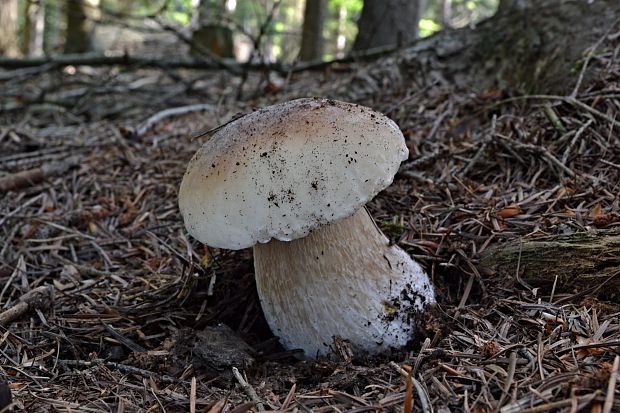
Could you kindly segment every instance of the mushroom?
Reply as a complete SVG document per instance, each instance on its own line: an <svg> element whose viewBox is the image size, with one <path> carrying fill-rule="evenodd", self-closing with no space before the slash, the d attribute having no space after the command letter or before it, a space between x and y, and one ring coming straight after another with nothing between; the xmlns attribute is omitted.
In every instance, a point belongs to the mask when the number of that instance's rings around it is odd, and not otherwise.
<svg viewBox="0 0 620 413"><path fill-rule="evenodd" d="M364 205L379 192L391 184L400 164L409 155L403 136L397 125L387 117L366 107L328 99L304 98L268 107L242 117L222 127L199 149L190 162L180 187L179 204L186 228L193 237L210 246L231 249L253 247L257 289L266 320L285 348L302 348L308 358L326 354L335 335L348 340L355 348L370 353L377 353L392 347L403 347L415 333L414 320L427 304L434 302L434 290L423 269L379 230Z"/></svg>

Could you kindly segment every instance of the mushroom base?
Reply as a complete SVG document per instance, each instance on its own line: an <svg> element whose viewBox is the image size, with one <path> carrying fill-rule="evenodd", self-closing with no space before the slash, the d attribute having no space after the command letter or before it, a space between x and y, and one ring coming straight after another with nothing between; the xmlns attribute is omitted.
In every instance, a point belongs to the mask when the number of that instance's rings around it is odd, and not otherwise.
<svg viewBox="0 0 620 413"><path fill-rule="evenodd" d="M254 258L257 288L266 320L286 349L303 349L307 358L327 354L335 336L349 340L356 349L375 354L393 347L403 347L414 335L415 317L420 314L426 304L434 302L434 291L426 272L399 247L389 245L389 241L379 230L366 210L362 208L353 215L341 221L319 228L306 237L288 242L273 240L268 243L254 245Z"/></svg>

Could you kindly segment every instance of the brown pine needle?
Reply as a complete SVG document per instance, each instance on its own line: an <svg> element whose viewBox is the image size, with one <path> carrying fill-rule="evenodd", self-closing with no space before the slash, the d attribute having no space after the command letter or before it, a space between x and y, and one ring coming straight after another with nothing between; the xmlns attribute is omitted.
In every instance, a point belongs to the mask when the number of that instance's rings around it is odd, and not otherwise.
<svg viewBox="0 0 620 413"><path fill-rule="evenodd" d="M412 411L413 399L413 382L412 377L413 369L407 365L401 366L407 371L406 388L405 398L404 405L404 413L409 413Z"/></svg>

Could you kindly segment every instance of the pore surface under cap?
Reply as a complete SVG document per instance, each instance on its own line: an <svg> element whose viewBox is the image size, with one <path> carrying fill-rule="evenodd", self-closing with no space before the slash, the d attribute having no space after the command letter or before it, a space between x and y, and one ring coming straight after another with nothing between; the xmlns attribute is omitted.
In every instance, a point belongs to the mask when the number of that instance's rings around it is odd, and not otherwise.
<svg viewBox="0 0 620 413"><path fill-rule="evenodd" d="M268 107L247 115L226 125L212 136L196 153L189 164L180 188L179 203L186 227L191 235L210 246L232 249L246 248L258 242L268 242L271 238L287 241L303 237L318 226L348 217L380 191L390 184L400 164L408 155L404 139L397 125L387 117L366 107L332 100L307 98Z"/></svg>

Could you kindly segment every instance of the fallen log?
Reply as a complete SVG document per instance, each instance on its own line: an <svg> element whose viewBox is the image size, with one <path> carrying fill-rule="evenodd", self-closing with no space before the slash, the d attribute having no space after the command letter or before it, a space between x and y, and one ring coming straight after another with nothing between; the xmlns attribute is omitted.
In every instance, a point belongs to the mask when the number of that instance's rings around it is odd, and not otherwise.
<svg viewBox="0 0 620 413"><path fill-rule="evenodd" d="M544 288L550 292L554 285L557 292L599 287L604 283L603 289L612 292L620 292L620 227L609 230L600 230L589 232L521 239L491 246L480 255L479 265L483 270L502 275L517 275L532 286Z"/></svg>
<svg viewBox="0 0 620 413"><path fill-rule="evenodd" d="M70 65L79 66L83 65L98 66L134 65L144 67L182 68L199 69L219 69L220 67L212 62L199 60L177 59L179 60L171 59L167 60L144 57L132 56L125 54L108 55L91 53L84 54L70 54L49 56L28 58L14 58L0 57L0 67L8 69L12 69L32 67L47 66L53 67Z"/></svg>
<svg viewBox="0 0 620 413"><path fill-rule="evenodd" d="M99 54L93 53L56 55L40 57L22 58L11 58L0 56L0 68L11 69L36 68L52 68L69 65L76 66L128 66L164 68L174 69L175 68L209 70L227 69L232 73L238 73L243 69L251 71L260 71L273 70L286 77L290 72L301 72L309 70L322 70L333 65L352 63L371 60L396 52L400 48L396 46L384 46L362 51L355 51L344 57L327 60L316 60L291 64L277 63L248 63L242 64L228 58L219 58L220 64L212 60L194 59L172 59L152 58L141 56L133 56L126 53L118 54ZM7 79L11 77L2 75L0 81L4 77Z"/></svg>

